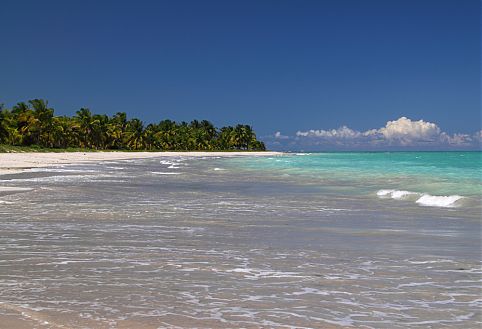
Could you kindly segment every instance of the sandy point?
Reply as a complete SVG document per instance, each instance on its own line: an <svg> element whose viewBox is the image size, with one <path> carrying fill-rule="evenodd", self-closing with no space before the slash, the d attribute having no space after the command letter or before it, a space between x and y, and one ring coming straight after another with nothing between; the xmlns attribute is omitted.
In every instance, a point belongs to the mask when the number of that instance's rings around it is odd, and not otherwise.
<svg viewBox="0 0 482 329"><path fill-rule="evenodd" d="M47 152L43 153L39 152L11 153L0 153L0 175L20 172L25 169L52 166L66 164L74 164L103 161L116 160L141 159L148 158L177 157L181 156L198 157L224 157L247 156L280 156L285 153L268 151L256 152L191 152L112 152L67 152L53 153Z"/></svg>

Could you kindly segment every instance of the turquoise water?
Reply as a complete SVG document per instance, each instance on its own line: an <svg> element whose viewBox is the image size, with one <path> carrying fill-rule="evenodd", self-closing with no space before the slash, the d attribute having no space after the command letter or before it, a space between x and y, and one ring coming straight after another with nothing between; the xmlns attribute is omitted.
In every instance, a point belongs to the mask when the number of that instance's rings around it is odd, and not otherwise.
<svg viewBox="0 0 482 329"><path fill-rule="evenodd" d="M117 328L390 328L480 328L482 323L481 248L481 153L414 153L338 153L292 154L269 157L190 157L158 158L79 164L28 170L24 173L0 176L0 248L0 323L14 323L8 327Z"/></svg>
<svg viewBox="0 0 482 329"><path fill-rule="evenodd" d="M435 196L462 196L463 198L450 206L460 205L470 199L474 202L480 200L482 177L482 152L381 152L379 153L312 153L294 154L279 158L265 158L233 159L239 168L246 170L261 171L280 177L297 179L301 183L323 186L327 192L340 192L352 194L372 194L384 189L413 192Z"/></svg>

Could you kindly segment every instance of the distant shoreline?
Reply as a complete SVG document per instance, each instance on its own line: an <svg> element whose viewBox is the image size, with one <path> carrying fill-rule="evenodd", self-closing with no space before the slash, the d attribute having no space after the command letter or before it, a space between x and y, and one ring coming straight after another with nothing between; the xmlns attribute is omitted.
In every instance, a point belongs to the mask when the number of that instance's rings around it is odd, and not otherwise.
<svg viewBox="0 0 482 329"><path fill-rule="evenodd" d="M59 165L89 163L102 161L117 160L142 159L148 158L185 156L196 157L222 157L245 156L277 156L285 154L281 152L263 151L225 151L221 152L211 151L180 151L150 152L134 152L112 151L105 151L91 152L88 151L84 152L30 152L8 153L0 153L0 175L11 174L18 173L31 168L47 167Z"/></svg>

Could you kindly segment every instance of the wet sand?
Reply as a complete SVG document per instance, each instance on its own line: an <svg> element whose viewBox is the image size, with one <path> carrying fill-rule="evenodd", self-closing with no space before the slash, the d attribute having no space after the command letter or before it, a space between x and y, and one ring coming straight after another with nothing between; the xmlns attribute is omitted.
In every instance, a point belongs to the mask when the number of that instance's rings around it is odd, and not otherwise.
<svg viewBox="0 0 482 329"><path fill-rule="evenodd" d="M370 194L352 193L353 186L365 184L334 179L331 173L318 178L284 170L263 170L259 163L293 163L298 156L268 157L194 157L184 153L176 157L95 161L28 169L22 173L0 176L1 185L9 188L0 194L0 327L11 328L299 328L472 328L480 328L480 212L469 207L441 208L420 206L412 202L379 198L376 193L386 181L374 184Z"/></svg>
<svg viewBox="0 0 482 329"><path fill-rule="evenodd" d="M9 174L21 172L25 169L45 167L67 164L76 164L102 161L117 160L143 159L161 157L177 157L181 156L204 157L211 157L254 156L271 156L280 155L284 153L267 151L263 152L243 152L239 151L233 152L115 152L69 152L53 153L47 152L43 153L39 152L13 153L0 153L0 175L5 174Z"/></svg>

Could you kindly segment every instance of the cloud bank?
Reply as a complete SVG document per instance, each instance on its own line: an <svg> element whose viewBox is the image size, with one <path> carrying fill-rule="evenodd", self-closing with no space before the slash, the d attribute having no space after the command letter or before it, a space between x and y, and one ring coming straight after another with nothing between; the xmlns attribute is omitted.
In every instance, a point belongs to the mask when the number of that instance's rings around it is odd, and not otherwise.
<svg viewBox="0 0 482 329"><path fill-rule="evenodd" d="M278 132L268 138L268 145L274 149L307 150L346 149L360 150L405 149L436 150L447 149L447 150L456 149L464 150L467 149L480 149L482 138L482 130L471 135L462 133L450 134L443 132L437 124L422 120L414 121L406 117L402 117L396 120L387 122L385 126L377 129L372 129L365 131L358 131L345 126L329 130L317 130L297 131L294 136L288 136Z"/></svg>

